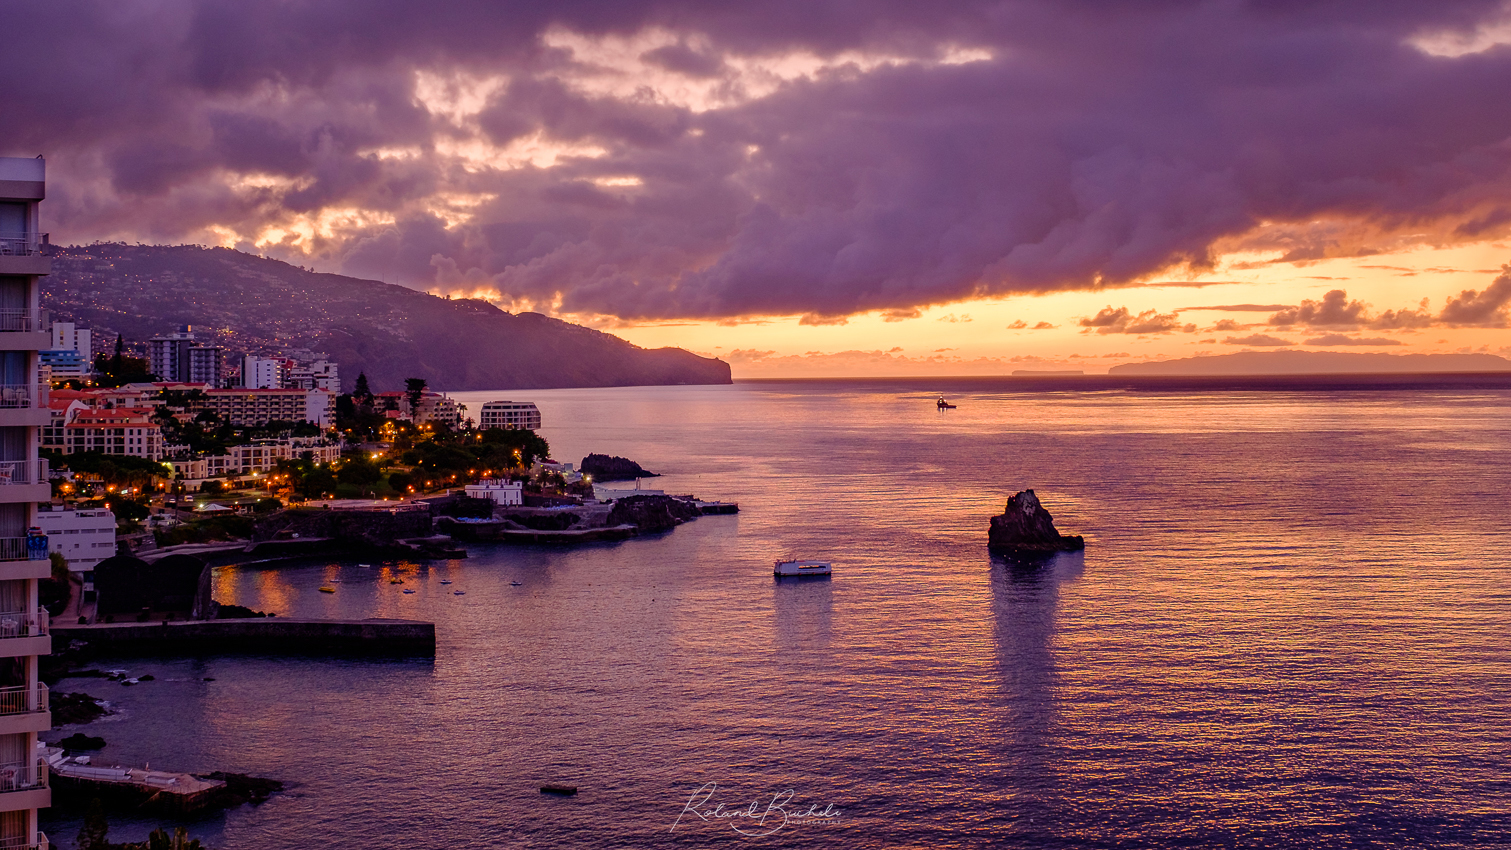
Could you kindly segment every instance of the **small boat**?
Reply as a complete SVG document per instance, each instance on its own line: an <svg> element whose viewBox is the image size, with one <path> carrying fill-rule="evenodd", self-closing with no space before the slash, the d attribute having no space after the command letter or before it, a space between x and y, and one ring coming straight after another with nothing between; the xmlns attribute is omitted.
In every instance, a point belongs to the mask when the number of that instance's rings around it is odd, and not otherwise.
<svg viewBox="0 0 1511 850"><path fill-rule="evenodd" d="M453 591L454 595L460 596L461 595L465 595L465 591L461 590L455 590L457 591Z"/></svg>
<svg viewBox="0 0 1511 850"><path fill-rule="evenodd" d="M937 407L939 410L952 409L956 409L957 405L948 403L942 395L937 402Z"/></svg>
<svg viewBox="0 0 1511 850"><path fill-rule="evenodd" d="M522 586L522 583L517 581L512 581L511 580L510 585L515 587Z"/></svg>
<svg viewBox="0 0 1511 850"><path fill-rule="evenodd" d="M319 587L318 589L320 592L329 593L334 593L337 591L334 587L327 585Z"/></svg>
<svg viewBox="0 0 1511 850"><path fill-rule="evenodd" d="M336 579L331 579L329 580L331 584L335 584L343 582L342 581L342 580L338 578L334 578Z"/></svg>
<svg viewBox="0 0 1511 850"><path fill-rule="evenodd" d="M412 594L416 592L414 589L409 589L407 588L402 591L402 593L407 594Z"/></svg>
<svg viewBox="0 0 1511 850"><path fill-rule="evenodd" d="M570 786L555 784L548 784L540 786L540 792L544 793L568 796L574 795L578 793L578 788L575 786Z"/></svg>
<svg viewBox="0 0 1511 850"><path fill-rule="evenodd" d="M360 563L356 565L359 567L368 568L370 568L372 564Z"/></svg>
<svg viewBox="0 0 1511 850"><path fill-rule="evenodd" d="M452 580L446 579L444 579L439 582L443 585L447 585L452 584Z"/></svg>
<svg viewBox="0 0 1511 850"><path fill-rule="evenodd" d="M402 579L395 578L390 580L390 584L394 584L395 585L404 583Z"/></svg>
<svg viewBox="0 0 1511 850"><path fill-rule="evenodd" d="M816 576L831 576L832 568L831 562L811 560L779 560L775 562L774 573L775 577Z"/></svg>

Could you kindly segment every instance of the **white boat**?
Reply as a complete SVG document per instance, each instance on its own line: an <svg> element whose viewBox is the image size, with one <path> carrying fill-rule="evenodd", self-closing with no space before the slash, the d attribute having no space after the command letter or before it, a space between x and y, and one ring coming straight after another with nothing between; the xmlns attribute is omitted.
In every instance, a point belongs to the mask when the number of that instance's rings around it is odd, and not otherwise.
<svg viewBox="0 0 1511 850"><path fill-rule="evenodd" d="M775 562L774 575L778 577L807 576L829 576L832 571L832 564L826 561L806 560L779 560Z"/></svg>

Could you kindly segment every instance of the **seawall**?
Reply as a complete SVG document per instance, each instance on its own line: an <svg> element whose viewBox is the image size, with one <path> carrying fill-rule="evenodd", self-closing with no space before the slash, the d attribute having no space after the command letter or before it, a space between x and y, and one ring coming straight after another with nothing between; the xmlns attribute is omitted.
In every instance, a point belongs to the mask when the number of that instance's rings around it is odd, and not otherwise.
<svg viewBox="0 0 1511 850"><path fill-rule="evenodd" d="M57 642L87 641L89 653L182 655L244 653L254 654L435 655L435 625L428 622L392 619L328 620L274 617L262 618L56 626L50 630Z"/></svg>

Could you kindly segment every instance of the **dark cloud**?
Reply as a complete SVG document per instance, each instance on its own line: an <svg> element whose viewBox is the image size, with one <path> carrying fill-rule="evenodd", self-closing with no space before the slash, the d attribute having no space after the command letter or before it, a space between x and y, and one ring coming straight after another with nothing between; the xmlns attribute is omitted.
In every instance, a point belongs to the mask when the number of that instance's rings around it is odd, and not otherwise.
<svg viewBox="0 0 1511 850"><path fill-rule="evenodd" d="M637 319L802 314L809 323L875 309L890 317L968 297L1125 285L1174 267L1207 268L1215 251L1271 227L1273 246L1292 260L1369 254L1371 238L1486 239L1511 227L1511 111L1495 108L1511 85L1511 50L1501 47L1455 56L1428 56L1413 40L1472 33L1503 10L1499 1L1085 4L1028 0L909 3L894 0L712 4L680 0L406 3L383 0L265 4L217 0L87 5L15 1L0 32L0 71L8 82L0 154L49 156L49 228L59 243L107 238L235 243L256 237L270 255L426 288L499 292L504 302ZM1448 324L1504 324L1504 301L1495 286L1444 311ZM1138 315L1122 333L1176 331L1168 314ZM1369 317L1411 328L1416 313Z"/></svg>
<svg viewBox="0 0 1511 850"><path fill-rule="evenodd" d="M1382 337L1351 337L1344 334L1333 333L1306 340L1304 344L1310 346L1328 347L1341 346L1397 346L1405 344L1400 340Z"/></svg>

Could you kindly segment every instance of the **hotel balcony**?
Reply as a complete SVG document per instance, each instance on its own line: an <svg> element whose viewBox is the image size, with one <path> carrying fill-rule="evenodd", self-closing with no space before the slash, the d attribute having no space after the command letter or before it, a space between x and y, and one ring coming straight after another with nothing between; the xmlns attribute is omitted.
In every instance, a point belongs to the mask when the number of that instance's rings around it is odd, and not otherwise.
<svg viewBox="0 0 1511 850"><path fill-rule="evenodd" d="M23 839L13 840L0 839L0 850L53 850L44 832L37 832L37 842L28 843Z"/></svg>
<svg viewBox="0 0 1511 850"><path fill-rule="evenodd" d="M45 731L51 728L49 693L47 686L40 683L34 686L17 686L0 688L0 734L13 734ZM4 844L0 842L0 850L4 849Z"/></svg>
<svg viewBox="0 0 1511 850"><path fill-rule="evenodd" d="M46 761L40 758L34 758L28 761L0 765L0 811L13 811L22 809L50 807L49 772ZM46 846L45 842L40 845L18 845L23 847Z"/></svg>
<svg viewBox="0 0 1511 850"><path fill-rule="evenodd" d="M35 383L24 384L0 384L0 426L22 427L43 426L50 423L51 415L47 405L47 387ZM0 332L0 348L5 348L4 339L8 335Z"/></svg>
<svg viewBox="0 0 1511 850"><path fill-rule="evenodd" d="M0 274L13 275L45 275L50 273L51 261L43 252L50 245L48 234L0 231Z"/></svg>
<svg viewBox="0 0 1511 850"><path fill-rule="evenodd" d="M46 350L52 347L48 324L45 320L42 311L23 309L0 309L0 350Z"/></svg>
<svg viewBox="0 0 1511 850"><path fill-rule="evenodd" d="M51 487L49 481L49 464L46 459L28 460L0 461L0 503L46 502L51 498Z"/></svg>
<svg viewBox="0 0 1511 850"><path fill-rule="evenodd" d="M49 620L46 612L39 609L36 613L16 612L0 613L0 657L16 657L51 654L51 638L49 634Z"/></svg>

